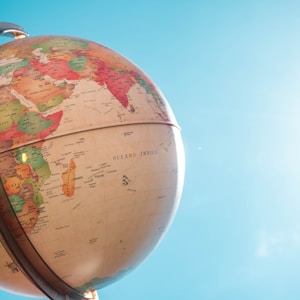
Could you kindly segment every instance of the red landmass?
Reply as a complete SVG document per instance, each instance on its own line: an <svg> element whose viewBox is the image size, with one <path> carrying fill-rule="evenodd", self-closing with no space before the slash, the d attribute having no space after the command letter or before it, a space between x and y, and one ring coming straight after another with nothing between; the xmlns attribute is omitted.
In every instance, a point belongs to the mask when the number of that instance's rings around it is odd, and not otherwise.
<svg viewBox="0 0 300 300"><path fill-rule="evenodd" d="M0 131L0 139L1 141L12 140L21 137L24 133L18 130L17 124L14 123L12 126L2 131Z"/></svg>
<svg viewBox="0 0 300 300"><path fill-rule="evenodd" d="M97 76L95 80L100 86L105 84L110 91L122 105L123 107L127 108L128 104L128 100L127 93L134 83L132 75L127 72L122 73L118 71L112 69L107 66L104 62L99 60L98 62L98 67L94 74Z"/></svg>
<svg viewBox="0 0 300 300"><path fill-rule="evenodd" d="M23 68L16 70L13 72L13 76L15 77L22 76L26 71L26 67L23 67Z"/></svg>
<svg viewBox="0 0 300 300"><path fill-rule="evenodd" d="M44 64L42 63L38 60L32 60L31 63L32 67L41 73L41 74L50 76L52 78L58 80L68 79L69 80L76 80L80 78L80 75L72 70L69 66L67 61L62 59L56 59Z"/></svg>
<svg viewBox="0 0 300 300"><path fill-rule="evenodd" d="M61 119L63 115L63 111L59 111L57 112L52 114L45 117L41 116L42 119L45 120L51 120L52 122L52 124L47 128L40 132L39 133L39 137L42 141L44 139L54 131L57 129L60 123Z"/></svg>
<svg viewBox="0 0 300 300"><path fill-rule="evenodd" d="M51 125L47 128L38 133L33 135L29 135L23 132L18 130L18 128L17 124L13 124L11 127L6 129L7 130L0 131L0 141L7 141L12 140L16 143L18 144L26 141L27 140L31 140L38 139L42 140L44 139L54 131L57 129L60 123L63 113L63 111L59 111L55 113L48 116L44 117L40 115L40 118L44 120L48 120L52 121Z"/></svg>

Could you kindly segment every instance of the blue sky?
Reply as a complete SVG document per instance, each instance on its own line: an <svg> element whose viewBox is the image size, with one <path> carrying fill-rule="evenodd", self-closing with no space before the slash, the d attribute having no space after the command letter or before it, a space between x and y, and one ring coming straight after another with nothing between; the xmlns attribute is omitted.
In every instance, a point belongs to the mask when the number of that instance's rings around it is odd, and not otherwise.
<svg viewBox="0 0 300 300"><path fill-rule="evenodd" d="M186 178L181 204L171 229L161 244L141 266L122 280L100 291L100 299L140 299L267 300L298 300L300 296L299 278L300 272L300 144L299 140L300 120L300 20L299 15L300 5L299 1L220 1L187 0L183 1L67 1L38 1L29 0L16 2L6 1L1 4L1 20L22 25L32 36L53 34L76 36L92 40L110 47L128 57L143 69L163 91L173 109L181 128L186 152ZM26 298L0 292L0 299L26 300ZM8 42L9 38L1 38L0 43Z"/></svg>

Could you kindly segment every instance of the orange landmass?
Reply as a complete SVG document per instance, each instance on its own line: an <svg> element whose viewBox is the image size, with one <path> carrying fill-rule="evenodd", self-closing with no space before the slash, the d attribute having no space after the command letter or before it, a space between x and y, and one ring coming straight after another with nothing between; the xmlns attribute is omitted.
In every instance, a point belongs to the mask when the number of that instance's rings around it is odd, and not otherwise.
<svg viewBox="0 0 300 300"><path fill-rule="evenodd" d="M59 95L64 95L66 91L66 86L62 87L56 86L50 82L45 80L46 79L33 77L29 76L16 77L12 82L12 88L27 99L34 103L36 105L39 103L46 103L52 98Z"/></svg>
<svg viewBox="0 0 300 300"><path fill-rule="evenodd" d="M8 196L15 194L17 194L19 191L24 182L24 180L19 177L15 176L11 177L6 178L4 185L5 190Z"/></svg>
<svg viewBox="0 0 300 300"><path fill-rule="evenodd" d="M34 228L38 220L39 214L40 214L39 210L33 200L27 200L24 205L22 211L23 212L16 213L17 216L23 228L26 233L30 233Z"/></svg>
<svg viewBox="0 0 300 300"><path fill-rule="evenodd" d="M17 175L23 180L27 179L28 178L32 177L32 174L30 165L26 164L19 164L21 165L16 165L15 167Z"/></svg>
<svg viewBox="0 0 300 300"><path fill-rule="evenodd" d="M69 168L63 173L62 172L62 177L63 183L62 190L65 196L70 197L74 195L75 185L75 173L76 165L73 159L70 160Z"/></svg>
<svg viewBox="0 0 300 300"><path fill-rule="evenodd" d="M53 52L47 53L47 56L50 61L53 60L59 60L70 61L73 57L73 53L68 53L61 51L55 51Z"/></svg>

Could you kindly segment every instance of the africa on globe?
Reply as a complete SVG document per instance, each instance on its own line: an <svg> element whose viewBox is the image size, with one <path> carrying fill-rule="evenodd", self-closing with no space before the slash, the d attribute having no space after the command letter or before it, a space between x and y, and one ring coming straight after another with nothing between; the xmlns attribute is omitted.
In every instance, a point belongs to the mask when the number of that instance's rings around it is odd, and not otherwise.
<svg viewBox="0 0 300 300"><path fill-rule="evenodd" d="M0 256L0 287L14 293L54 299L92 299L89 293L116 281L137 267L160 241L172 221L181 196L184 172L184 158L180 130L173 114L162 94L150 79L135 65L115 51L94 42L78 38L59 36L41 36L15 40L0 46L0 223L1 233Z"/></svg>

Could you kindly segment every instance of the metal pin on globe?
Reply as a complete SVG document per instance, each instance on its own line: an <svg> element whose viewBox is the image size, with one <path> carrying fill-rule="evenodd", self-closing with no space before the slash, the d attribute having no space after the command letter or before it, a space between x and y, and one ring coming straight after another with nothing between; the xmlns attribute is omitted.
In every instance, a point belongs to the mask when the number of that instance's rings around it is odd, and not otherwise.
<svg viewBox="0 0 300 300"><path fill-rule="evenodd" d="M22 27L9 23L0 23L0 36L12 37L16 40L0 46L0 263L0 288L12 292L35 297L45 296L54 300L98 300L97 290L118 280L138 266L158 244L171 224L180 201L184 178L184 152L179 127L172 111L163 95L151 80L135 65L115 51L94 42L74 37L54 36L29 37Z"/></svg>
<svg viewBox="0 0 300 300"><path fill-rule="evenodd" d="M28 32L27 34L22 27L15 24L4 22L0 22L0 35L12 37L16 39L21 38L28 36Z"/></svg>

